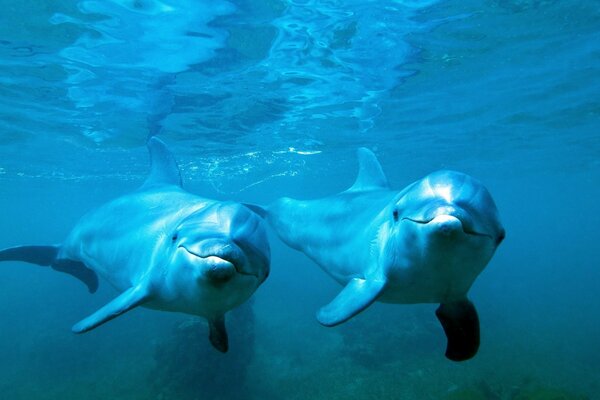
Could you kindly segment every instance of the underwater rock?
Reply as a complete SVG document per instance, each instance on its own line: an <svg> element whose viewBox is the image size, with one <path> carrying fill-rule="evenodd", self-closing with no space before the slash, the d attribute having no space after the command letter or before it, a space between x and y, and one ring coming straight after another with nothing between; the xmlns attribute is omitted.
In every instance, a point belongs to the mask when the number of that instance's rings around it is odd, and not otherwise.
<svg viewBox="0 0 600 400"><path fill-rule="evenodd" d="M431 348L441 344L438 333L441 329L430 315L423 312L422 307L397 309L392 307L378 307L377 312L373 312L350 321L338 331L342 338L343 354L359 365L369 368L379 368L383 365L414 358L431 358Z"/></svg>
<svg viewBox="0 0 600 400"><path fill-rule="evenodd" d="M201 318L191 318L177 324L174 328L171 336L158 343L155 350L156 365L150 379L159 398L163 400L180 399L217 399L221 400L246 398L243 392L245 388L246 371L254 356L254 323L255 319L251 300L228 313L228 322L231 327L229 337L232 350L226 354L220 353L211 347L199 333L209 329Z"/></svg>

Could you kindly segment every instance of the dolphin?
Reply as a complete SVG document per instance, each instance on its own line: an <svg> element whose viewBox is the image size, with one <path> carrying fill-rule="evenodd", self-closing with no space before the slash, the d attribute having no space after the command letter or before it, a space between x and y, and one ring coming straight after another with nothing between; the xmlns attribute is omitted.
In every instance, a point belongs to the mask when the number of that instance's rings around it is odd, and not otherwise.
<svg viewBox="0 0 600 400"><path fill-rule="evenodd" d="M467 360L475 355L479 347L479 324L477 312L467 294L476 277L480 274L505 236L505 231L500 222L496 206L489 192L479 181L463 173L445 170L432 173L410 185L400 192L391 190L376 156L367 148L359 148L359 172L355 183L347 190L336 195L316 200L300 200L281 198L265 208L253 206L255 210L265 217L281 239L289 246L306 254L344 288L331 302L320 309L317 314L318 321L325 326L334 326L346 321L362 311L375 301L404 304L427 303L439 303L436 314L441 323L447 337L446 357L455 361Z"/></svg>
<svg viewBox="0 0 600 400"><path fill-rule="evenodd" d="M81 218L62 244L47 246L21 246L0 250L0 261L22 261L45 266L71 275L85 283L92 294L98 288L98 274L122 293L97 311L73 326L72 331L76 333L86 332L138 306L159 310L181 312L206 318L209 325L209 339L213 346L223 353L229 349L224 314L248 299L268 276L270 265L270 251L264 220L241 203L221 202L196 196L183 189L180 172L175 160L163 142L156 137L151 137L147 143L151 160L151 172L143 185L135 192L118 198L90 212Z"/></svg>

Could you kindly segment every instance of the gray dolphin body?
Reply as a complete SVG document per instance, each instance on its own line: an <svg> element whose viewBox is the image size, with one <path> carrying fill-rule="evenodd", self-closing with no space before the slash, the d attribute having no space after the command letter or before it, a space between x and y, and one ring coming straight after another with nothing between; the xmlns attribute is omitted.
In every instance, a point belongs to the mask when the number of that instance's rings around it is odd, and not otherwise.
<svg viewBox="0 0 600 400"><path fill-rule="evenodd" d="M214 347L223 352L227 351L228 344L224 321L224 314L248 299L269 274L270 251L263 219L241 204L211 200L191 194L182 189L179 168L163 142L153 136L148 143L152 166L150 175L142 187L135 192L113 200L82 217L63 243L57 246L19 246L0 251L0 261L23 261L51 267L56 270L70 274L83 281L93 293L98 287L98 274L122 293L112 301L74 326L72 331L79 333L88 331L138 306L160 310L181 312L205 317L209 322L210 340Z"/></svg>
<svg viewBox="0 0 600 400"><path fill-rule="evenodd" d="M448 358L457 361L469 359L475 355L479 346L479 322L475 308L467 298L467 293L475 279L488 263L505 234L494 202L486 188L478 181L462 173L450 171L435 172L399 191L392 191L374 154L363 148L358 151L360 166L358 178L349 190L327 198L305 201L283 198L263 210L273 228L287 245L306 254L334 279L345 287L333 301L319 310L316 317L324 326L332 326L342 323L363 310L375 301L390 303L441 303L436 312L448 339L446 354Z"/></svg>

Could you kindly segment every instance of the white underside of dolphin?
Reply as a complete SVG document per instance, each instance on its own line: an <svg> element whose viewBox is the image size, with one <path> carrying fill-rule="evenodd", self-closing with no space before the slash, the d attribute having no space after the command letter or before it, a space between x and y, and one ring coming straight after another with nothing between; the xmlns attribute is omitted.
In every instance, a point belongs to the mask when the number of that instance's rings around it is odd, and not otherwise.
<svg viewBox="0 0 600 400"><path fill-rule="evenodd" d="M179 170L174 159L162 141L153 136L148 143L152 167L150 176L139 190L111 201L82 217L61 246L20 246L0 251L0 261L22 261L48 266L76 277L86 284L91 293L98 287L98 274L122 293L118 297L88 317L74 325L73 332L80 333L88 331L138 306L160 310L182 312L204 317L209 321L211 343L221 351L227 351L227 339L223 315L249 298L269 274L270 252L263 221L260 217L241 204L230 202L221 202L196 196L182 189Z"/></svg>
<svg viewBox="0 0 600 400"><path fill-rule="evenodd" d="M304 253L344 287L333 301L319 310L316 317L323 325L332 326L342 323L363 310L375 301L394 303L440 303L437 314L448 337L447 356L454 360L468 359L475 354L479 345L479 325L476 310L466 296L474 280L487 264L504 235L493 200L485 188L476 180L466 175L451 171L440 171L429 175L399 192L391 190L379 163L372 151L363 148L358 151L360 165L358 177L351 188L337 195L315 200L280 199L265 209L257 208L267 219L279 236L287 245Z"/></svg>

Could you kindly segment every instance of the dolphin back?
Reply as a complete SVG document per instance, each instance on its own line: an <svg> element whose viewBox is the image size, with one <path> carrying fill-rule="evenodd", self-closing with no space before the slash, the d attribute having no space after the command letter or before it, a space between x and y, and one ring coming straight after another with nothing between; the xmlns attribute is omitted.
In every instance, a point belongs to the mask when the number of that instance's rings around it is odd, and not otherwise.
<svg viewBox="0 0 600 400"><path fill-rule="evenodd" d="M297 200L286 197L278 199L265 210L259 207L259 214L263 215L285 243L292 248L306 252L307 248L316 248L323 244L330 246L337 243L348 243L349 238L354 236L353 231L360 226L363 230L378 211L376 211L390 201L390 190L388 181L374 153L366 148L358 148L357 153L359 163L358 172L354 183L345 191L329 197L315 200Z"/></svg>

